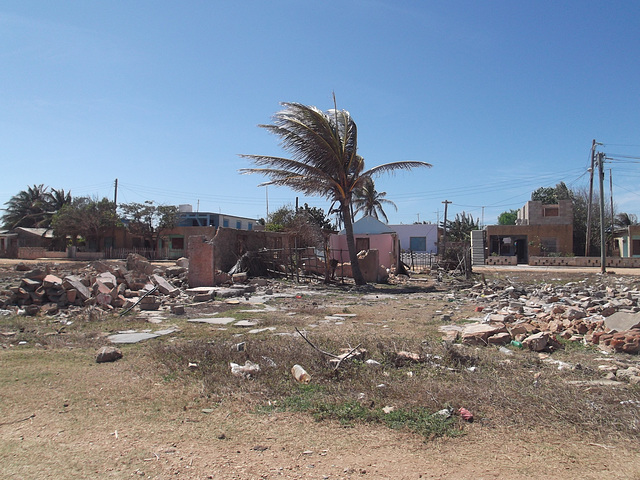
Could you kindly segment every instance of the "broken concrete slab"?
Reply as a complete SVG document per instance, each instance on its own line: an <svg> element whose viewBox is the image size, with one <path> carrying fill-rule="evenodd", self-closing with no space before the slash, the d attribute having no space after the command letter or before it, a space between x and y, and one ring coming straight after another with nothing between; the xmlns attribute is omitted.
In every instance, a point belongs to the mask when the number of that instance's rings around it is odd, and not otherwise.
<svg viewBox="0 0 640 480"><path fill-rule="evenodd" d="M506 331L504 324L493 324L475 323L473 324L465 325L461 333L461 339L463 344L470 345L487 345L489 337Z"/></svg>
<svg viewBox="0 0 640 480"><path fill-rule="evenodd" d="M234 326L239 327L253 327L257 325L258 325L259 322L258 321L246 320L240 320L234 324Z"/></svg>
<svg viewBox="0 0 640 480"><path fill-rule="evenodd" d="M617 312L605 318L604 323L606 328L611 332L620 332L630 330L636 328L640 328L640 313Z"/></svg>
<svg viewBox="0 0 640 480"><path fill-rule="evenodd" d="M234 322L236 319L232 317L213 317L211 318L200 318L188 319L187 321L191 323L205 323L215 325L225 325Z"/></svg>
<svg viewBox="0 0 640 480"><path fill-rule="evenodd" d="M528 348L533 351L537 351L538 352L544 350L547 346L550 337L549 333L545 332L539 332L539 333L532 335L528 337L522 341L523 346Z"/></svg>
<svg viewBox="0 0 640 480"><path fill-rule="evenodd" d="M157 286L160 293L173 297L179 294L179 289L173 285L160 275L155 274L150 277L153 283Z"/></svg>
<svg viewBox="0 0 640 480"><path fill-rule="evenodd" d="M172 327L172 329L159 330L153 333L147 332L138 332L132 331L122 332L108 336L107 339L113 343L120 344L131 344L138 343L142 341L173 333L179 330Z"/></svg>
<svg viewBox="0 0 640 480"><path fill-rule="evenodd" d="M276 330L276 327L264 327L266 328L253 329L248 331L247 333L252 334L257 334L265 332L274 331Z"/></svg>
<svg viewBox="0 0 640 480"><path fill-rule="evenodd" d="M68 275L63 280L63 285L65 289L70 290L72 289L77 291L78 297L83 301L91 297L91 292L87 286L82 282L81 278L73 275Z"/></svg>
<svg viewBox="0 0 640 480"><path fill-rule="evenodd" d="M46 288L51 288L55 287L62 286L62 279L54 275L50 274L43 279L43 286Z"/></svg>
<svg viewBox="0 0 640 480"><path fill-rule="evenodd" d="M117 287L117 280L115 276L115 275L110 272L101 272L96 278L96 282L100 282L106 286L112 289L116 287Z"/></svg>

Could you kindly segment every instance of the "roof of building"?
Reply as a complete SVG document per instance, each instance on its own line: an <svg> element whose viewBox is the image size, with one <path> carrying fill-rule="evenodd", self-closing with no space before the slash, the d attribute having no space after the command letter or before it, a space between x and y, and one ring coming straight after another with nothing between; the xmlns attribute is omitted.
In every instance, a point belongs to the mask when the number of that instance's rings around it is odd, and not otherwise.
<svg viewBox="0 0 640 480"><path fill-rule="evenodd" d="M36 236L46 238L53 238L53 230L48 228L40 228L22 227L18 227L13 230L17 233L22 232Z"/></svg>
<svg viewBox="0 0 640 480"><path fill-rule="evenodd" d="M353 234L378 234L395 233L393 229L379 220L371 216L365 216L353 223ZM339 235L345 235L346 233L345 229L342 229L339 233Z"/></svg>

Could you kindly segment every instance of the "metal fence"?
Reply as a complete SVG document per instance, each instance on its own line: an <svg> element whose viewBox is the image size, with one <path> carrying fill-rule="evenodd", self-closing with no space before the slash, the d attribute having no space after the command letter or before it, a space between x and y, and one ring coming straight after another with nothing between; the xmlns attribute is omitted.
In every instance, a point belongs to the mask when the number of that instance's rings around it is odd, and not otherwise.
<svg viewBox="0 0 640 480"><path fill-rule="evenodd" d="M400 255L400 259L410 270L417 271L427 269L431 269L437 262L438 256L428 252L424 252L402 251Z"/></svg>

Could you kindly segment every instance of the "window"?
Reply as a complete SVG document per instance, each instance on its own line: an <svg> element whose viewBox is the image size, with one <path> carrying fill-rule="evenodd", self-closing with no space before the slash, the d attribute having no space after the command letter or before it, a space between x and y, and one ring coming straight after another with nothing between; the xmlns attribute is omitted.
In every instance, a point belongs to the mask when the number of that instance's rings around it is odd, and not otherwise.
<svg viewBox="0 0 640 480"><path fill-rule="evenodd" d="M229 223L228 219L224 219L223 222L223 227L227 227L227 228L229 227Z"/></svg>
<svg viewBox="0 0 640 480"><path fill-rule="evenodd" d="M359 252L365 250L369 250L369 244L370 246L369 240L371 239L367 238L356 238L355 241L356 251Z"/></svg>
<svg viewBox="0 0 640 480"><path fill-rule="evenodd" d="M242 222L240 221L236 221L236 228L238 229L242 229Z"/></svg>
<svg viewBox="0 0 640 480"><path fill-rule="evenodd" d="M248 230L251 231L252 229L252 224L250 221L248 224Z"/></svg>
<svg viewBox="0 0 640 480"><path fill-rule="evenodd" d="M171 248L175 250L183 250L184 248L184 237L172 237L171 240Z"/></svg>
<svg viewBox="0 0 640 480"><path fill-rule="evenodd" d="M426 237L410 237L410 250L413 251L418 252L422 252L427 250L426 245Z"/></svg>
<svg viewBox="0 0 640 480"><path fill-rule="evenodd" d="M555 238L542 238L541 241L541 250L542 252L551 253L557 253L557 239Z"/></svg>
<svg viewBox="0 0 640 480"><path fill-rule="evenodd" d="M634 256L640 256L640 239L632 239L632 247L631 254Z"/></svg>
<svg viewBox="0 0 640 480"><path fill-rule="evenodd" d="M555 217L559 216L559 209L556 205L551 207L547 206L548 207L544 207L543 216L546 217Z"/></svg>

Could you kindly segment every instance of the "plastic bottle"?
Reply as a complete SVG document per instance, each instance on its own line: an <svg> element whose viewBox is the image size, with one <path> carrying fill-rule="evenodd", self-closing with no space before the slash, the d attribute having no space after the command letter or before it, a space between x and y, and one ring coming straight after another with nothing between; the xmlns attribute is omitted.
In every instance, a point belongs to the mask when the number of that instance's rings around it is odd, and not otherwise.
<svg viewBox="0 0 640 480"><path fill-rule="evenodd" d="M311 380L311 376L305 371L303 367L297 364L292 367L291 372L293 376L297 381L301 383L308 384Z"/></svg>

